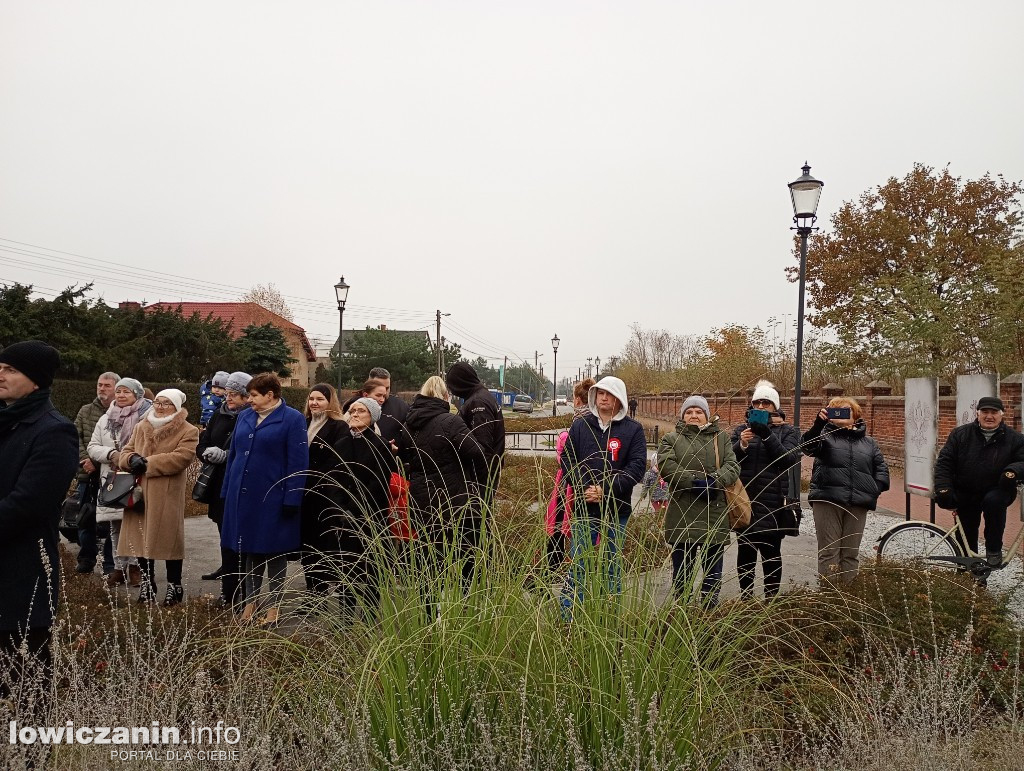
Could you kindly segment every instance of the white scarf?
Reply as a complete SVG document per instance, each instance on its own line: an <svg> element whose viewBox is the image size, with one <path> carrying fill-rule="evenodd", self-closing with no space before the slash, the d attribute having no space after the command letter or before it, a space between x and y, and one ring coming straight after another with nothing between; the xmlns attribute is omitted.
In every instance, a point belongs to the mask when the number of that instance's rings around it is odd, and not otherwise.
<svg viewBox="0 0 1024 771"><path fill-rule="evenodd" d="M146 419L156 428L162 427L172 421L177 416L178 412L177 410L169 416L163 418L157 417L155 408L152 408L146 412Z"/></svg>

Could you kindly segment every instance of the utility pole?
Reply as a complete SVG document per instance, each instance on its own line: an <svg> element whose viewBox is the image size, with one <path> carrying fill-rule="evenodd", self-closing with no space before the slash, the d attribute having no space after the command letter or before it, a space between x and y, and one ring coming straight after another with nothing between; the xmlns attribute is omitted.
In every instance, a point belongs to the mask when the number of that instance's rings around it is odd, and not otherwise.
<svg viewBox="0 0 1024 771"><path fill-rule="evenodd" d="M443 336L439 339L441 340L441 344L439 356L440 366L439 374L443 375L445 371L444 349L445 341L445 337Z"/></svg>
<svg viewBox="0 0 1024 771"><path fill-rule="evenodd" d="M436 334L435 338L436 352L437 372L438 376L443 374L442 364L441 331L441 313L440 309L437 309L436 314Z"/></svg>

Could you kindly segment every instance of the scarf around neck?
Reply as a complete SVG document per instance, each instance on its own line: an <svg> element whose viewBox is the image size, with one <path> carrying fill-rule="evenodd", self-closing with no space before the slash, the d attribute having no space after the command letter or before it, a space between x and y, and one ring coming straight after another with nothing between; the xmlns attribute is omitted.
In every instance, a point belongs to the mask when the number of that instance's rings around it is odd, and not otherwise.
<svg viewBox="0 0 1024 771"><path fill-rule="evenodd" d="M124 447L130 439L133 431L143 416L147 414L152 405L151 400L144 398L139 398L132 404L124 408L118 407L116 403L112 403L107 411L107 427L118 449Z"/></svg>
<svg viewBox="0 0 1024 771"><path fill-rule="evenodd" d="M38 389L6 406L1 400L0 403L0 428L6 428L13 425L37 411L50 400L51 389Z"/></svg>

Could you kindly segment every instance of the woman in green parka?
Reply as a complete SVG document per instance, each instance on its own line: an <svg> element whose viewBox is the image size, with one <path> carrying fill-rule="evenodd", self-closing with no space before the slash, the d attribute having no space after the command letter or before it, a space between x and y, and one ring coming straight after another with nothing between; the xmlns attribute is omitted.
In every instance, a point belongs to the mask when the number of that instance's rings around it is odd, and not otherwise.
<svg viewBox="0 0 1024 771"><path fill-rule="evenodd" d="M703 573L701 588L702 601L709 606L716 605L721 584L724 552L730 538L725 489L739 478L740 470L728 433L719 427L717 417L712 421L708 404L702 396L694 395L684 401L676 430L662 438L658 453L659 467L668 487L670 497L665 519L666 539L672 548L673 586L677 598L685 596L691 591L698 560Z"/></svg>

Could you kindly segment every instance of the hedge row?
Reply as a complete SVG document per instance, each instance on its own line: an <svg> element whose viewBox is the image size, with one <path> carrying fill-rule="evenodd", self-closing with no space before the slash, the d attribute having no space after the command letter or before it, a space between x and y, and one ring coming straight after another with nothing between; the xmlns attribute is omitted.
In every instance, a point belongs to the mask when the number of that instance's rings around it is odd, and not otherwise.
<svg viewBox="0 0 1024 771"><path fill-rule="evenodd" d="M82 406L96 398L96 386L95 381L56 380L52 386L52 401L61 413L73 420ZM199 393L200 383L143 383L155 393L166 388L177 388L184 392L187 398L185 406L189 413L188 420L197 424L200 416L199 401ZM282 394L285 402L302 412L310 389L298 387L283 387ZM414 393L402 393L398 395L411 403ZM343 395L346 400L351 393L346 392Z"/></svg>

